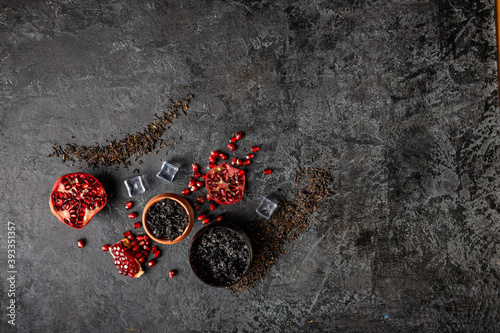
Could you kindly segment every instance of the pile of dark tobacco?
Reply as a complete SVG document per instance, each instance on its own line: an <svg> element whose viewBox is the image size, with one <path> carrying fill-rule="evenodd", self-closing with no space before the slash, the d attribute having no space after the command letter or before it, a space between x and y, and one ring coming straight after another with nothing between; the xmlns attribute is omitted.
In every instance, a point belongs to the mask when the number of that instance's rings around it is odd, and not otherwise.
<svg viewBox="0 0 500 333"><path fill-rule="evenodd" d="M183 233L189 222L188 216L184 208L176 201L169 199L163 199L153 204L148 210L146 216L146 224L149 231L156 237L166 237L169 241L173 241Z"/></svg>
<svg viewBox="0 0 500 333"><path fill-rule="evenodd" d="M62 147L54 144L53 151L48 157L55 156L62 157L63 162L80 162L85 161L90 168L96 169L100 167L117 166L122 165L126 167L131 166L130 158L133 157L137 158L152 151L156 148L160 149L167 144L167 140L161 139L162 135L172 122L177 119L181 114L185 115L189 102L188 98L181 101L172 101L166 106L166 110L160 116L156 115L154 120L138 133L134 134L129 134L124 138L118 141L114 140L110 141L108 145L100 145L97 143L91 146L82 146L75 144L69 143ZM193 95L188 96L193 97Z"/></svg>
<svg viewBox="0 0 500 333"><path fill-rule="evenodd" d="M294 200L285 200L281 202L270 220L259 218L253 220L250 224L246 226L245 230L252 241L252 246L254 250L253 257L253 263L245 277L229 289L235 292L247 291L251 289L264 279L265 273L269 270L272 265L276 263L281 255L286 253L284 246L292 240L297 239L310 225L313 222L312 215L318 208L318 203L323 199L331 196L336 189L332 187L334 180L332 174L333 168L322 169L308 168L299 172L297 176L297 181L306 181L306 186L301 188Z"/></svg>

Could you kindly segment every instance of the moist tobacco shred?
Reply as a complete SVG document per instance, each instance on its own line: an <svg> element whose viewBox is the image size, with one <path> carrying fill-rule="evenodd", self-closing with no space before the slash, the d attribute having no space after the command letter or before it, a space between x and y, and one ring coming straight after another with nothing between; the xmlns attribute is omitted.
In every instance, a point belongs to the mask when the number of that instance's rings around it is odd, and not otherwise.
<svg viewBox="0 0 500 333"><path fill-rule="evenodd" d="M318 204L322 199L330 197L336 190L333 186L334 180L332 174L333 168L322 169L308 168L299 172L296 178L298 182L305 181L306 185L300 189L294 200L283 200L269 221L258 217L246 226L245 231L251 239L254 252L252 265L244 278L228 289L234 292L248 291L253 288L264 279L266 273L278 260L281 255L287 252L284 248L286 244L299 237L313 222L312 215L318 208Z"/></svg>
<svg viewBox="0 0 500 333"><path fill-rule="evenodd" d="M173 200L169 199L163 199L153 204L148 210L146 216L146 222L148 229L152 232L155 237L166 237L168 240L173 241L183 233L189 222L189 218L184 209L180 204Z"/></svg>
<svg viewBox="0 0 500 333"><path fill-rule="evenodd" d="M120 164L126 167L131 165L130 158L135 157L137 159L141 156L150 152L157 148L160 149L166 145L168 140L161 139L163 134L173 121L177 119L181 115L185 115L186 110L188 109L189 99L184 99L181 101L171 101L161 115L156 115L154 120L139 132L133 134L129 134L125 137L119 140L112 140L106 145L100 145L96 143L90 146L82 146L75 144L69 143L64 146L54 145L53 151L48 157L54 156L61 157L63 162L86 162L90 168L95 169L102 167L115 166L118 168ZM139 164L143 163L139 160ZM188 96L193 97L193 95Z"/></svg>

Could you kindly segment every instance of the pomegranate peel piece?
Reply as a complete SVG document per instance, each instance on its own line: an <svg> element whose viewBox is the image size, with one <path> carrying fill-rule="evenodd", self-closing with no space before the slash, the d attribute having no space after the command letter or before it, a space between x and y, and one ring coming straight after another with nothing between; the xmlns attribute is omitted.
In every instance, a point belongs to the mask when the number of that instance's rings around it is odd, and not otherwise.
<svg viewBox="0 0 500 333"><path fill-rule="evenodd" d="M219 204L227 205L236 203L242 199L244 193L245 183L245 171L233 167L226 163L222 163L207 172L207 178L205 186L210 197L210 200L212 200Z"/></svg>

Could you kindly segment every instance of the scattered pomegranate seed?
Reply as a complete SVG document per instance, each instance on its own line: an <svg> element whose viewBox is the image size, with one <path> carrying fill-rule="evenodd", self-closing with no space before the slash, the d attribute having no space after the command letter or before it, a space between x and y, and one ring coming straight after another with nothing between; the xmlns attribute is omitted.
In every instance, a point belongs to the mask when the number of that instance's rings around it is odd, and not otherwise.
<svg viewBox="0 0 500 333"><path fill-rule="evenodd" d="M109 245L106 244L102 246L102 251L108 251L109 249Z"/></svg>
<svg viewBox="0 0 500 333"><path fill-rule="evenodd" d="M218 151L212 151L211 153L211 157L212 155L215 159L216 158L220 156L220 152Z"/></svg>
<svg viewBox="0 0 500 333"><path fill-rule="evenodd" d="M136 229L141 227L141 223L139 222L135 222L134 225L135 230Z"/></svg>
<svg viewBox="0 0 500 333"><path fill-rule="evenodd" d="M158 251L154 252L154 256L155 258L159 258L161 254L161 251L157 250Z"/></svg>
<svg viewBox="0 0 500 333"><path fill-rule="evenodd" d="M200 175L205 179L206 179L207 175L205 174Z"/></svg>
<svg viewBox="0 0 500 333"><path fill-rule="evenodd" d="M230 151L234 151L236 148L237 147L233 144L231 143L227 145L227 147Z"/></svg>
<svg viewBox="0 0 500 333"><path fill-rule="evenodd" d="M199 171L199 166L196 164L192 164L192 169L194 173L195 171L195 173Z"/></svg>
<svg viewBox="0 0 500 333"><path fill-rule="evenodd" d="M123 236L127 238L131 235L132 235L132 232L129 230L125 232L124 231Z"/></svg>
<svg viewBox="0 0 500 333"><path fill-rule="evenodd" d="M270 169L265 169L264 172L265 175L270 175L272 172L272 170Z"/></svg>
<svg viewBox="0 0 500 333"><path fill-rule="evenodd" d="M144 236L142 235L138 235L136 238L137 241L141 241L144 240Z"/></svg>
<svg viewBox="0 0 500 333"><path fill-rule="evenodd" d="M212 211L216 209L216 205L214 203L210 203L210 210L212 210Z"/></svg>
<svg viewBox="0 0 500 333"><path fill-rule="evenodd" d="M210 218L206 218L204 219L203 219L202 223L204 224L208 224L210 222Z"/></svg>
<svg viewBox="0 0 500 333"><path fill-rule="evenodd" d="M190 187L191 192L196 192L199 188L195 185Z"/></svg>
<svg viewBox="0 0 500 333"><path fill-rule="evenodd" d="M252 149L253 152L257 152L260 148L257 146L253 146Z"/></svg>
<svg viewBox="0 0 500 333"><path fill-rule="evenodd" d="M188 185L189 187L194 186L196 182L194 178L191 177L189 182Z"/></svg>
<svg viewBox="0 0 500 333"><path fill-rule="evenodd" d="M212 169L216 167L216 164L212 162L211 161L208 165L208 169Z"/></svg>
<svg viewBox="0 0 500 333"><path fill-rule="evenodd" d="M208 195L207 193L206 198L208 201L212 200L212 198L209 193Z"/></svg>
<svg viewBox="0 0 500 333"><path fill-rule="evenodd" d="M174 270L170 270L169 273L169 277L172 278L175 276L176 272Z"/></svg>
<svg viewBox="0 0 500 333"><path fill-rule="evenodd" d="M147 264L150 268L151 267L155 265L156 264L156 260L155 259L151 259Z"/></svg>
<svg viewBox="0 0 500 333"><path fill-rule="evenodd" d="M202 175L198 172L195 172L193 175L193 176L195 179L200 177Z"/></svg>
<svg viewBox="0 0 500 333"><path fill-rule="evenodd" d="M194 203L193 206L193 207L195 210L199 210L201 207L198 203Z"/></svg>
<svg viewBox="0 0 500 333"><path fill-rule="evenodd" d="M240 170L238 173L239 176L241 176L245 174L245 171L244 170Z"/></svg>
<svg viewBox="0 0 500 333"><path fill-rule="evenodd" d="M150 240L149 236L145 235L144 234L143 239L146 241Z"/></svg>
<svg viewBox="0 0 500 333"><path fill-rule="evenodd" d="M220 153L220 157L224 160L226 160L228 157L228 155L223 153Z"/></svg>
<svg viewBox="0 0 500 333"><path fill-rule="evenodd" d="M204 214L202 214L198 216L198 220L202 220L207 216Z"/></svg>
<svg viewBox="0 0 500 333"><path fill-rule="evenodd" d="M183 195L189 195L190 194L190 190L189 189L185 189L182 191Z"/></svg>
<svg viewBox="0 0 500 333"><path fill-rule="evenodd" d="M218 215L220 216L217 216L216 220L218 221L216 222L221 222L223 220L223 216L222 215Z"/></svg>
<svg viewBox="0 0 500 333"><path fill-rule="evenodd" d="M146 258L144 255L142 258L141 256L138 260L141 264L145 263L146 259Z"/></svg>
<svg viewBox="0 0 500 333"><path fill-rule="evenodd" d="M198 200L200 203L204 203L205 201L205 200L204 196L200 196L199 195Z"/></svg>
<svg viewBox="0 0 500 333"><path fill-rule="evenodd" d="M199 188L203 187L204 186L204 182L196 182L196 186Z"/></svg>
<svg viewBox="0 0 500 333"><path fill-rule="evenodd" d="M137 218L138 214L135 212L131 212L133 213L129 213L128 216L130 219L134 219Z"/></svg>
<svg viewBox="0 0 500 333"><path fill-rule="evenodd" d="M210 156L209 156L208 160L210 161L208 162L215 163L217 159L217 158L212 155Z"/></svg>
<svg viewBox="0 0 500 333"><path fill-rule="evenodd" d="M237 139L235 140L239 140L243 137L243 133L242 132L238 132L235 137Z"/></svg>
<svg viewBox="0 0 500 333"><path fill-rule="evenodd" d="M236 156L235 158L232 159L231 164L234 165L236 164L237 160Z"/></svg>
<svg viewBox="0 0 500 333"><path fill-rule="evenodd" d="M254 156L254 154L248 154L247 156L246 154L246 159L252 159Z"/></svg>
<svg viewBox="0 0 500 333"><path fill-rule="evenodd" d="M79 248L83 248L85 245L85 241L82 239L81 239L77 241L77 244Z"/></svg>
<svg viewBox="0 0 500 333"><path fill-rule="evenodd" d="M236 165L239 166L243 166L244 162L242 160L238 159L237 158Z"/></svg>
<svg viewBox="0 0 500 333"><path fill-rule="evenodd" d="M231 137L230 139L230 143L235 143L237 141L236 138L237 137Z"/></svg>
<svg viewBox="0 0 500 333"><path fill-rule="evenodd" d="M132 208L133 207L133 203L130 201L125 204L125 209L128 210Z"/></svg>
<svg viewBox="0 0 500 333"><path fill-rule="evenodd" d="M252 162L248 159L247 158L244 162L245 167L246 166L250 164Z"/></svg>
<svg viewBox="0 0 500 333"><path fill-rule="evenodd" d="M158 251L158 247L156 245L152 247L151 250L153 252L154 252Z"/></svg>

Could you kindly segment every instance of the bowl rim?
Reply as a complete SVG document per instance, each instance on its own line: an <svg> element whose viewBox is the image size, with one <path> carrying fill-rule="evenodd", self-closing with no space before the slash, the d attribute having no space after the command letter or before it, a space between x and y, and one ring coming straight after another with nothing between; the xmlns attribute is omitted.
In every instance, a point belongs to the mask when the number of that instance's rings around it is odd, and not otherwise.
<svg viewBox="0 0 500 333"><path fill-rule="evenodd" d="M166 244L170 245L175 244L181 241L187 237L191 231L193 227L195 218L193 209L189 202L183 197L177 194L171 193L162 193L150 199L146 205L143 210L142 219L142 224L145 231L148 236L155 241L162 244ZM155 237L149 230L146 223L146 218L147 212L152 205L164 199L168 199L173 200L179 203L185 210L187 214L189 219L188 224L183 233L172 241L169 240L165 237Z"/></svg>
<svg viewBox="0 0 500 333"><path fill-rule="evenodd" d="M244 230L238 226L232 223L226 222L217 222L204 227L199 230L192 238L188 253L188 259L191 269L193 273L199 280L205 284L213 287L224 288L230 287L236 284L244 278L248 273L253 263L253 250L251 240ZM240 235L245 241L248 247L249 251L249 260L247 266L239 279L228 285L218 285L212 284L202 279L196 272L193 266L192 257L193 246L198 238L203 234L210 230L216 228L225 228L230 229Z"/></svg>

